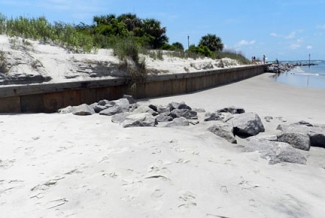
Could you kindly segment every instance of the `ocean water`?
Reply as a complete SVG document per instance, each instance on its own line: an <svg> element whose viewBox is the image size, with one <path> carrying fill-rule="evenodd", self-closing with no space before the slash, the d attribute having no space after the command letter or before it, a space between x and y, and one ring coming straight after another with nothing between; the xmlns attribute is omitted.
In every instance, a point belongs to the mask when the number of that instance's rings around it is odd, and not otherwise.
<svg viewBox="0 0 325 218"><path fill-rule="evenodd" d="M291 71L281 74L275 78L276 81L290 85L303 87L316 88L325 89L325 60L314 60L309 63L313 63L318 65L310 66L298 66L291 70ZM286 62L291 64L296 63L304 63L308 65L309 61L293 61L291 62Z"/></svg>

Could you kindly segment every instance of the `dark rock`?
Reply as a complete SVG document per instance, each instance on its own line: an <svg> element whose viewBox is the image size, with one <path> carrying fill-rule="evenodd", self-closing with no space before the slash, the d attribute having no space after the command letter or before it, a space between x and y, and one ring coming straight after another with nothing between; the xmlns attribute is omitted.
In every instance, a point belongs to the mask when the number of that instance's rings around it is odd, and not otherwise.
<svg viewBox="0 0 325 218"><path fill-rule="evenodd" d="M156 116L157 123L158 122L168 122L173 120L173 117L169 116L169 113L160 113L160 114Z"/></svg>
<svg viewBox="0 0 325 218"><path fill-rule="evenodd" d="M183 102L179 103L175 102L170 102L172 103L169 103L167 107L168 107L170 111L174 110L175 109L183 109L192 110L191 107L190 107Z"/></svg>
<svg viewBox="0 0 325 218"><path fill-rule="evenodd" d="M227 122L232 122L234 135L245 138L247 137L254 136L260 133L265 131L265 129L262 122L261 121L260 117L255 113L242 113L244 114L239 114L235 116L233 116L235 117Z"/></svg>
<svg viewBox="0 0 325 218"><path fill-rule="evenodd" d="M95 114L95 112L93 108L86 104L82 104L82 105L72 107L72 111L71 111L74 115L78 115L83 116Z"/></svg>
<svg viewBox="0 0 325 218"><path fill-rule="evenodd" d="M269 160L269 164L275 164L283 162L295 163L300 164L306 164L307 160L305 156L300 153L298 149L293 148L292 146L286 143L282 142L269 141L264 139L260 139L255 137L252 137L248 139L248 142L246 146L245 145L243 150L247 152L254 152L256 151L260 153L262 158Z"/></svg>
<svg viewBox="0 0 325 218"><path fill-rule="evenodd" d="M122 125L124 128L131 127L154 127L157 123L156 119L149 113L140 113L138 114L132 114L126 117L122 123Z"/></svg>
<svg viewBox="0 0 325 218"><path fill-rule="evenodd" d="M266 116L264 117L265 121L269 122L274 118L271 116Z"/></svg>
<svg viewBox="0 0 325 218"><path fill-rule="evenodd" d="M245 113L245 110L242 108L231 106L229 107L228 107L221 109L217 110L218 113L227 113L236 114L240 114Z"/></svg>
<svg viewBox="0 0 325 218"><path fill-rule="evenodd" d="M218 113L209 113L209 112L205 114L204 122L205 121L210 121L223 120L224 116L223 118L222 114Z"/></svg>
<svg viewBox="0 0 325 218"><path fill-rule="evenodd" d="M228 142L236 144L237 142L237 141L232 133L232 128L231 126L227 124L222 124L224 125L214 125L208 128L208 132L209 131L222 138L228 141Z"/></svg>
<svg viewBox="0 0 325 218"><path fill-rule="evenodd" d="M158 112L158 109L156 105L149 104L151 105L147 106L156 112Z"/></svg>
<svg viewBox="0 0 325 218"><path fill-rule="evenodd" d="M310 123L306 121L302 121L304 120L300 121L296 123L293 124L298 125L302 125L310 127L312 127L314 126Z"/></svg>
<svg viewBox="0 0 325 218"><path fill-rule="evenodd" d="M310 138L307 134L297 133L289 133L285 132L277 136L277 140L280 142L285 142L289 144L295 148L303 150L308 151L310 150L310 146L311 142L310 143Z"/></svg>
<svg viewBox="0 0 325 218"><path fill-rule="evenodd" d="M188 109L175 109L171 111L170 116L172 116L174 118L185 117L183 118L190 119L198 119L197 114L196 112Z"/></svg>
<svg viewBox="0 0 325 218"><path fill-rule="evenodd" d="M177 118L173 119L174 120L170 122L165 125L165 127L169 127L182 126L189 126L189 122L186 118L182 117Z"/></svg>

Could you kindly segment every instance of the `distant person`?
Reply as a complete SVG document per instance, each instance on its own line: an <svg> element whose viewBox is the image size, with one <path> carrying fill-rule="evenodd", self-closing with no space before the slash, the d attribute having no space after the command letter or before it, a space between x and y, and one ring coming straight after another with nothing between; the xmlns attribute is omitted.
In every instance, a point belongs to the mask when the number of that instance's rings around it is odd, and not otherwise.
<svg viewBox="0 0 325 218"><path fill-rule="evenodd" d="M255 64L256 58L254 55L252 59L253 59L253 64Z"/></svg>
<svg viewBox="0 0 325 218"><path fill-rule="evenodd" d="M276 59L275 64L277 64L278 66L279 62L278 59Z"/></svg>
<svg viewBox="0 0 325 218"><path fill-rule="evenodd" d="M267 63L266 62L266 57L267 56L263 55L263 64Z"/></svg>

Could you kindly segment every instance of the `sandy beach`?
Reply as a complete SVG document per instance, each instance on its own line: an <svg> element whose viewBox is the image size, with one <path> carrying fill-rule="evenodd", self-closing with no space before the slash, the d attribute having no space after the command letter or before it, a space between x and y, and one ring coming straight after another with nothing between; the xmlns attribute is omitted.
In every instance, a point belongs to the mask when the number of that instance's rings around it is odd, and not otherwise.
<svg viewBox="0 0 325 218"><path fill-rule="evenodd" d="M146 217L190 217L247 218L256 217L267 218L322 217L325 211L325 192L322 186L325 180L325 152L323 148L312 147L309 152L302 152L307 158L307 165L284 163L271 165L256 152L244 153L237 146L246 141L241 138L236 146L206 130L213 123L205 122L185 127L142 127L126 128L111 122L111 117L96 114L82 117L71 114L58 114L4 114L0 116L1 147L0 160L0 217ZM265 134L278 134L277 124L297 122L302 120L315 124L325 124L325 91L321 89L311 89L288 86L274 81L271 74L262 75L232 84L191 94L151 99L139 99L138 105L158 104L165 105L171 102L184 102L193 108L202 108L212 112L223 107L232 106L242 107L248 112L256 112L261 118L266 130ZM270 123L265 121L264 116L275 117Z"/></svg>

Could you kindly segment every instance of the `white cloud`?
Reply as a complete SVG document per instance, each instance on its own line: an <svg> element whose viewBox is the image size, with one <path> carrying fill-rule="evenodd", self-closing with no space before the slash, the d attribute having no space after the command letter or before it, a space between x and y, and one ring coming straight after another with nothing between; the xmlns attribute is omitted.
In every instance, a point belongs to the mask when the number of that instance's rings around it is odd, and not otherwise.
<svg viewBox="0 0 325 218"><path fill-rule="evenodd" d="M296 37L296 32L294 31L289 34L290 35L284 36L284 38L288 39L292 39Z"/></svg>
<svg viewBox="0 0 325 218"><path fill-rule="evenodd" d="M290 45L291 50L292 49L296 49L300 47L302 45L295 43L294 43Z"/></svg>
<svg viewBox="0 0 325 218"><path fill-rule="evenodd" d="M314 48L313 47L309 45L305 48L310 49Z"/></svg>
<svg viewBox="0 0 325 218"><path fill-rule="evenodd" d="M281 37L279 35L275 33L271 33L270 35L274 37Z"/></svg>
<svg viewBox="0 0 325 218"><path fill-rule="evenodd" d="M237 43L237 47L248 45L252 45L255 44L256 41L254 40L249 41L245 40L241 40L241 41Z"/></svg>

